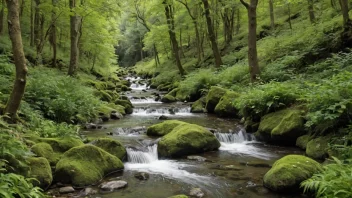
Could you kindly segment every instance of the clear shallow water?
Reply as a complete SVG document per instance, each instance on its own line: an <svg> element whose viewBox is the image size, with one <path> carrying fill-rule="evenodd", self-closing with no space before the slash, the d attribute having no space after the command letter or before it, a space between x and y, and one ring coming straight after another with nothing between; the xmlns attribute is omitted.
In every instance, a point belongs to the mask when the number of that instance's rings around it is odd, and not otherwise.
<svg viewBox="0 0 352 198"><path fill-rule="evenodd" d="M299 195L283 196L270 192L262 186L262 178L272 164L284 155L301 152L297 149L267 145L256 141L254 137L243 130L237 120L217 118L209 114L196 114L190 113L190 104L179 103L171 104L162 104L154 101L150 95L151 89L146 93L134 88L128 97L146 97L146 99L132 101L135 107L133 115L128 115L121 120L104 123L105 130L87 131L83 132L90 137L102 137L109 133L114 133L110 137L115 138L127 146L128 158L123 172L111 176L106 179L122 179L128 182L128 188L107 194L99 194L92 197L115 198L164 198L179 194L188 194L193 187L200 187L206 193L206 197L223 198L233 197L260 198L301 197ZM155 139L145 135L146 127L161 122L157 117L164 115L171 119L175 119L218 130L214 134L222 144L219 150L198 155L209 159L204 162L192 161L185 158L175 160L159 159L157 155L157 146L152 144ZM141 181L133 177L136 172L146 172L150 174L149 180ZM132 82L137 79L129 78Z"/></svg>

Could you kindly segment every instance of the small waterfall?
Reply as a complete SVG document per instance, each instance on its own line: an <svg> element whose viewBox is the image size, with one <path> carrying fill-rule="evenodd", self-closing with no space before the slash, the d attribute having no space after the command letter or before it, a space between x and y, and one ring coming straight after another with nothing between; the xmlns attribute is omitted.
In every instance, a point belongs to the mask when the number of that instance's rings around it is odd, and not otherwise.
<svg viewBox="0 0 352 198"><path fill-rule="evenodd" d="M146 116L151 115L159 116L162 115L191 115L191 107L184 107L176 108L178 107L172 108L151 108L145 107L147 108L135 108L133 114L134 115Z"/></svg>
<svg viewBox="0 0 352 198"><path fill-rule="evenodd" d="M147 89L147 85L145 84L132 83L130 87L134 90L146 90Z"/></svg>
<svg viewBox="0 0 352 198"><path fill-rule="evenodd" d="M130 148L125 149L127 150L127 152L128 162L136 164L148 164L150 163L158 160L157 144L152 145L154 146L148 146L146 151L137 151Z"/></svg>
<svg viewBox="0 0 352 198"><path fill-rule="evenodd" d="M158 103L162 103L159 101L155 101L155 99L153 98L147 98L145 99L130 99L131 103L134 104L143 104Z"/></svg>
<svg viewBox="0 0 352 198"><path fill-rule="evenodd" d="M219 141L225 143L240 143L248 141L254 141L255 139L255 138L252 134L248 134L242 129L237 133L220 133L218 132L214 133L214 134Z"/></svg>

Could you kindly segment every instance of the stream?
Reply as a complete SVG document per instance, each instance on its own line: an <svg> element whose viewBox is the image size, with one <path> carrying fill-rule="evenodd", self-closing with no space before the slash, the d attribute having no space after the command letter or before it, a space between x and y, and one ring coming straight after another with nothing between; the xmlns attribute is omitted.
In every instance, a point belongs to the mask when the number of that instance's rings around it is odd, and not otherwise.
<svg viewBox="0 0 352 198"><path fill-rule="evenodd" d="M107 180L119 178L128 182L128 187L108 194L99 194L91 197L112 198L166 198L173 195L182 194L188 195L192 188L201 188L208 198L227 198L234 197L257 198L279 198L284 197L297 198L303 196L297 195L281 195L268 191L262 184L262 178L276 160L288 154L303 154L300 150L296 148L272 146L256 141L253 135L247 133L240 124L238 120L218 118L210 114L194 114L190 112L190 104L180 102L168 104L155 101L155 94L163 94L155 90L148 89L147 85L140 82L141 78L129 77L125 79L132 81L132 91L126 93L134 106L133 114L127 115L121 120L112 120L103 124L104 129L86 131L82 132L89 137L109 137L119 140L127 149L127 158L124 163L126 168L123 172L110 175ZM214 134L220 142L221 146L218 151L209 152L198 155L207 159L206 161L198 161L185 158L174 160L158 158L156 139L146 136L146 130L148 126L161 122L158 118L162 115L174 119L200 125L211 129ZM138 180L133 176L139 172L146 172L150 176L148 180Z"/></svg>

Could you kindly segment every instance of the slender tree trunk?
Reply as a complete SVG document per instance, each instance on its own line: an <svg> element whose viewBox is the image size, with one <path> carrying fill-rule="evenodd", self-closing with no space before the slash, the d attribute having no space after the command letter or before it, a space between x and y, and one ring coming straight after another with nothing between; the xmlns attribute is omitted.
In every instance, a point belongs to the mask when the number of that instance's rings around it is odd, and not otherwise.
<svg viewBox="0 0 352 198"><path fill-rule="evenodd" d="M35 43L34 40L35 40L34 21L34 0L31 0L30 15L30 46L33 47Z"/></svg>
<svg viewBox="0 0 352 198"><path fill-rule="evenodd" d="M210 10L208 0L202 0L204 6L205 12L205 14L207 25L209 36L210 42L211 40L211 45L213 53L215 60L215 64L218 69L222 64L223 64L221 58L217 43L216 42L216 37L214 31L210 14Z"/></svg>
<svg viewBox="0 0 352 198"><path fill-rule="evenodd" d="M195 30L196 36L197 53L198 58L197 63L200 63L202 58L201 51L201 44L199 31L197 22L196 21L195 19L193 22Z"/></svg>
<svg viewBox="0 0 352 198"><path fill-rule="evenodd" d="M269 0L269 8L270 14L271 28L273 31L275 28L275 20L274 11L274 7L273 0Z"/></svg>
<svg viewBox="0 0 352 198"><path fill-rule="evenodd" d="M155 57L156 64L157 66L160 65L159 54L158 56L158 51L155 44L153 44L154 55Z"/></svg>
<svg viewBox="0 0 352 198"><path fill-rule="evenodd" d="M81 21L80 17L75 14L76 15L70 16L70 38L71 42L70 53L70 63L68 71L68 75L72 76L76 75L77 70L78 66L79 54L79 35L80 21ZM76 6L76 4L75 0L70 0L70 7L72 11Z"/></svg>
<svg viewBox="0 0 352 198"><path fill-rule="evenodd" d="M292 30L292 26L291 15L291 7L289 2L287 3L288 9L288 16L289 14L288 20L290 29Z"/></svg>
<svg viewBox="0 0 352 198"><path fill-rule="evenodd" d="M172 13L172 7L165 2L167 1L163 1L163 3L165 7L165 13L167 21L168 26L168 30L172 47L173 54L176 60L176 64L178 68L181 75L182 77L185 73L185 72L182 66L179 54L179 47L176 37L175 31L173 18Z"/></svg>
<svg viewBox="0 0 352 198"><path fill-rule="evenodd" d="M8 23L9 35L12 43L12 47L15 65L16 69L16 73L14 85L13 89L11 93L4 112L5 114L9 115L11 121L15 121L17 117L17 112L20 106L21 101L24 94L26 83L27 69L23 47L22 41L20 24L19 15L19 4L18 0L7 0L8 14Z"/></svg>
<svg viewBox="0 0 352 198"><path fill-rule="evenodd" d="M57 4L57 0L52 0L53 9L52 12L52 18L51 39L50 38L53 51L52 66L52 67L56 68L57 66L57 42L56 25L56 15L55 8Z"/></svg>
<svg viewBox="0 0 352 198"><path fill-rule="evenodd" d="M310 21L312 24L315 23L315 19L314 8L314 1L312 0L308 0L308 5L309 15Z"/></svg>
<svg viewBox="0 0 352 198"><path fill-rule="evenodd" d="M244 0L240 0L243 5L247 8L248 14L248 57L249 67L251 79L252 82L256 81L258 76L259 76L260 72L257 54L257 43L256 39L257 39L256 35L257 23L257 16L256 12L258 1L259 0L250 0L250 4L246 3Z"/></svg>
<svg viewBox="0 0 352 198"><path fill-rule="evenodd" d="M0 11L0 35L2 35L4 31L4 10L6 5L5 4L5 0L2 0L2 7Z"/></svg>
<svg viewBox="0 0 352 198"><path fill-rule="evenodd" d="M345 27L347 27L351 21L349 15L349 1L347 0L339 0L339 2L340 4L343 17L343 23Z"/></svg>
<svg viewBox="0 0 352 198"><path fill-rule="evenodd" d="M237 12L237 21L236 30L236 34L238 34L240 30L241 25L240 22L240 10L238 7Z"/></svg>
<svg viewBox="0 0 352 198"><path fill-rule="evenodd" d="M23 13L25 6L25 0L21 0L20 5L20 14L19 12L20 19L23 15Z"/></svg>

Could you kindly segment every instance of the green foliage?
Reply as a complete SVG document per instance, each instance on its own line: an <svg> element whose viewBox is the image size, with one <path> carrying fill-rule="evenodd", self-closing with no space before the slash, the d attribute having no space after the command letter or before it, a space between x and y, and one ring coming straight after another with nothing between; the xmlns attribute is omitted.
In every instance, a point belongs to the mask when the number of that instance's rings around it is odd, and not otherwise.
<svg viewBox="0 0 352 198"><path fill-rule="evenodd" d="M241 114L246 117L262 116L268 113L284 108L289 107L299 100L301 89L301 85L292 81L290 82L271 82L267 84L259 85L250 87L235 100L235 107L240 110Z"/></svg>
<svg viewBox="0 0 352 198"><path fill-rule="evenodd" d="M76 79L64 75L57 71L43 68L32 70L29 80L25 95L25 101L28 102L33 109L41 111L44 117L51 119L57 122L65 122L70 123L79 121L80 122L88 121L96 116L96 107L100 105L100 102L94 95L93 89L84 86Z"/></svg>
<svg viewBox="0 0 352 198"><path fill-rule="evenodd" d="M341 161L334 157L334 162L323 167L325 169L320 173L314 174L313 177L301 183L301 185L304 189L305 192L314 191L317 198L322 197L332 197L347 198L352 196L351 184L352 182L352 160L346 160L346 162Z"/></svg>
<svg viewBox="0 0 352 198"><path fill-rule="evenodd" d="M327 121L336 123L339 119L347 119L344 123L351 121L349 117L352 113L352 73L347 71L346 71L332 77L332 78L323 80L319 83L307 83L309 88L309 89L303 97L303 99L307 104L309 111L307 118L308 118L307 126L310 127L325 123Z"/></svg>

